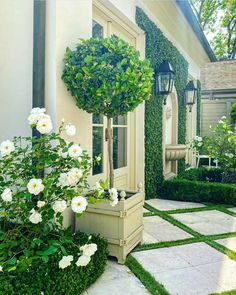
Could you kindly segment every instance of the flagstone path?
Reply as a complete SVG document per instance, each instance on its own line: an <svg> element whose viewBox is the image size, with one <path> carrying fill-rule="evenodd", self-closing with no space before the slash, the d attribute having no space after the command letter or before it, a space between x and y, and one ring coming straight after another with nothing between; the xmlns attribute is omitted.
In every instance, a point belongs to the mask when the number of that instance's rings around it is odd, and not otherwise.
<svg viewBox="0 0 236 295"><path fill-rule="evenodd" d="M236 208L231 208L228 206L207 205L196 203L183 202L154 199L146 201L144 212L144 231L143 244L139 246L135 249L127 260L127 266L119 265L113 260L109 260L106 270L96 283L87 290L83 295L144 295L148 294L173 295L205 295L233 290L230 294L236 294ZM129 262L129 258L135 261L135 265Z"/></svg>

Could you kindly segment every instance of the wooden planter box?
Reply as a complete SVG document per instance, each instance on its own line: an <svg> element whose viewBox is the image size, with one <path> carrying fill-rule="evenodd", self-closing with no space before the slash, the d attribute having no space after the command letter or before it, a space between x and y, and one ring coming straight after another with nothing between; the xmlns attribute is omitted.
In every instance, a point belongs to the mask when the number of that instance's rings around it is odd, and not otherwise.
<svg viewBox="0 0 236 295"><path fill-rule="evenodd" d="M144 196L143 192L134 192L134 195L125 200L120 200L117 205L113 207L108 202L103 202L96 204L89 204L84 215L77 219L76 220L76 231L82 231L82 232L99 234L108 240L108 247L109 255L117 258L119 264L124 264L126 257L136 245L137 245L142 241L143 227L143 212Z"/></svg>

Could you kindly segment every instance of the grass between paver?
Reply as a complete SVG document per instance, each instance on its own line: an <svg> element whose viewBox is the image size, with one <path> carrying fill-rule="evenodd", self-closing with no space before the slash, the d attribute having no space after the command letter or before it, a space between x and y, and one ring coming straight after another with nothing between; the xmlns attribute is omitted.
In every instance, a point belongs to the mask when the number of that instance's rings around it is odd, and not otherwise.
<svg viewBox="0 0 236 295"><path fill-rule="evenodd" d="M209 295L236 295L236 289L234 289L234 290L222 292L220 293L212 293Z"/></svg>
<svg viewBox="0 0 236 295"><path fill-rule="evenodd" d="M204 242L210 246L226 255L231 259L236 261L236 252L235 252L220 244L215 240L227 238L236 237L236 232L232 232L220 234L212 235L204 235L198 232L187 226L181 222L175 219L171 214L186 213L205 211L217 210L226 214L236 217L236 213L229 210L227 210L233 206L227 205L223 205L205 204L205 207L179 209L162 211L157 209L146 203L143 207L150 211L143 214L144 217L153 216L158 216L174 225L188 233L194 237L180 240L160 242L149 244L144 244L137 247L133 252L164 248L189 244L193 243ZM126 264L131 270L139 279L150 293L156 295L162 295L169 294L166 290L163 285L156 281L154 277L142 267L136 259L130 255L126 260ZM236 295L236 290L232 290L227 292L219 293L215 293L211 295Z"/></svg>
<svg viewBox="0 0 236 295"><path fill-rule="evenodd" d="M135 275L143 284L149 292L153 295L170 295L167 291L163 285L156 281L154 277L142 267L139 263L133 256L129 255L127 259L126 260L126 265Z"/></svg>

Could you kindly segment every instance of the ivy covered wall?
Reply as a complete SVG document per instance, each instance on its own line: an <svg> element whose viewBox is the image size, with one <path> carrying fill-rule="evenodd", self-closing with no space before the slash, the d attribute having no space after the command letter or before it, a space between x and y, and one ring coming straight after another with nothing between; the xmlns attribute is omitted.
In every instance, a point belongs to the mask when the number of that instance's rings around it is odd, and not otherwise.
<svg viewBox="0 0 236 295"><path fill-rule="evenodd" d="M184 90L187 84L188 70L188 63L173 44L166 38L158 27L148 17L141 8L136 8L136 21L139 26L146 34L146 56L155 70L160 65L163 60L168 60L171 64L176 74L175 79L175 87L178 95L179 115L178 142L181 143L185 143L186 133L186 108L184 102ZM153 96L151 99L145 103L145 178L146 198L148 199L157 197L160 188L163 180L163 165L162 161L163 157L162 144L162 117L163 97ZM185 160L180 160L178 166L179 172L185 170Z"/></svg>

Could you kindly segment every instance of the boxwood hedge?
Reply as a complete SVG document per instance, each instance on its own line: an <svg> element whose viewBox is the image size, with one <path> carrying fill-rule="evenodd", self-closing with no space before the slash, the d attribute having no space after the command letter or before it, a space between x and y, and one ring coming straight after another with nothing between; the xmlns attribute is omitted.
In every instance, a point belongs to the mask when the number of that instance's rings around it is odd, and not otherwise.
<svg viewBox="0 0 236 295"><path fill-rule="evenodd" d="M107 242L102 238L98 236L92 235L91 242L96 243L98 247L97 252L93 255L89 264L85 267L78 267L74 264L62 270L58 268L58 257L54 257L47 263L43 263L33 264L27 272L22 272L20 273L16 271L8 273L8 274L0 272L0 295L68 295L79 295L91 285L103 272L106 265L107 257ZM77 233L74 235L73 244L68 249L72 255L76 256L78 252L77 246L86 243L88 239L88 235L81 233Z"/></svg>
<svg viewBox="0 0 236 295"><path fill-rule="evenodd" d="M212 169L208 170L203 168L201 169L194 169L188 170L180 174L176 179L164 181L161 189L160 198L167 199L183 201L198 202L203 202L219 204L227 204L236 205L236 185L232 184L220 183L222 176L222 169Z"/></svg>

